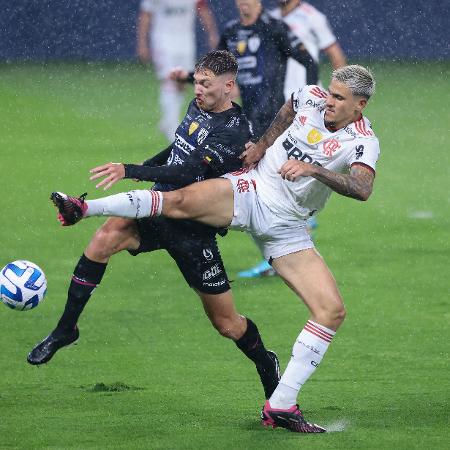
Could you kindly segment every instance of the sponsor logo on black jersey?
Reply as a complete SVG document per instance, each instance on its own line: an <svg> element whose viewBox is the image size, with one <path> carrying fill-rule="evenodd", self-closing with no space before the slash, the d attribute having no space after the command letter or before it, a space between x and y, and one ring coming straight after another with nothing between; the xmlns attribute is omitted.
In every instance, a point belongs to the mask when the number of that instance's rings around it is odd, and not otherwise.
<svg viewBox="0 0 450 450"><path fill-rule="evenodd" d="M190 154L195 148L194 146L190 144L178 134L176 134L175 141L175 146L182 150L184 152L188 154Z"/></svg>
<svg viewBox="0 0 450 450"><path fill-rule="evenodd" d="M261 42L259 36L253 36L248 39L248 49L253 53L257 52L258 48L259 49Z"/></svg>
<svg viewBox="0 0 450 450"><path fill-rule="evenodd" d="M198 133L197 138L197 142L198 144L202 144L206 137L208 136L209 132L209 131L202 127Z"/></svg>

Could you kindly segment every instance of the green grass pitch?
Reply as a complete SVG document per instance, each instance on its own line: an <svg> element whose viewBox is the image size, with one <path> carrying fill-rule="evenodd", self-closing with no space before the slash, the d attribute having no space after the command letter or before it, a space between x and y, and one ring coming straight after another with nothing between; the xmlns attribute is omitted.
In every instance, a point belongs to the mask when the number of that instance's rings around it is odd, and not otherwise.
<svg viewBox="0 0 450 450"><path fill-rule="evenodd" d="M318 248L335 274L349 313L320 367L303 389L299 400L307 418L337 431L323 435L309 436L262 428L257 417L264 397L253 365L211 327L194 293L185 284L175 265L163 251L134 258L122 253L112 259L106 275L80 320L80 344L60 351L47 366L36 368L25 363L28 351L53 328L63 308L69 279L76 261L102 219L90 219L72 228L60 228L48 198L53 189L78 194L88 190L91 198L101 195L87 178L90 167L109 161L139 162L166 145L158 129L157 85L150 72L137 66L100 64L0 65L0 137L1 185L0 266L16 259L28 259L42 266L48 278L48 296L36 310L18 313L0 305L0 448L101 449L374 449L449 448L449 311L450 223L448 119L448 63L378 63L373 65L379 88L366 111L381 142L382 151L373 197L365 204L334 195L320 218L315 236ZM237 308L257 322L267 347L277 351L285 368L294 340L307 318L307 310L277 278L233 282ZM231 232L219 241L230 277L260 258L248 236ZM131 182L122 182L112 193L136 186Z"/></svg>

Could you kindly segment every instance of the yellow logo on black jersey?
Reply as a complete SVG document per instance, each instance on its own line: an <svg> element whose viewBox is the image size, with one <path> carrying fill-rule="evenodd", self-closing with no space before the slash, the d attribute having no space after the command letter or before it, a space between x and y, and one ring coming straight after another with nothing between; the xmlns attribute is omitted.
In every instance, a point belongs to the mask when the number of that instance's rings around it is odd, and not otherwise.
<svg viewBox="0 0 450 450"><path fill-rule="evenodd" d="M189 127L188 134L191 135L196 131L199 126L199 123L195 122L192 122Z"/></svg>
<svg viewBox="0 0 450 450"><path fill-rule="evenodd" d="M236 46L237 50L241 55L245 53L247 46L247 42L245 41L239 41Z"/></svg>
<svg viewBox="0 0 450 450"><path fill-rule="evenodd" d="M308 133L307 138L308 143L312 144L316 144L317 143L322 139L322 135L319 131L314 128Z"/></svg>

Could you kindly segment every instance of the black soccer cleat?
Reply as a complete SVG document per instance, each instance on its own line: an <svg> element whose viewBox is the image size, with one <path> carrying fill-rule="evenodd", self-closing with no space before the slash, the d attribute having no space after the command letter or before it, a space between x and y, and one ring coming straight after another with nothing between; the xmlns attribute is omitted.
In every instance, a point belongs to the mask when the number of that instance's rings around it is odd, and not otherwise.
<svg viewBox="0 0 450 450"><path fill-rule="evenodd" d="M75 344L79 337L79 331L77 326L72 331L65 334L57 333L54 331L41 342L42 343L37 344L29 354L27 358L28 363L35 365L43 364L48 362L60 348L73 344Z"/></svg>
<svg viewBox="0 0 450 450"><path fill-rule="evenodd" d="M276 409L271 407L269 401L267 400L261 413L262 423L263 426L275 428L280 427L285 428L293 432L302 433L322 433L326 432L325 428L318 425L307 422L297 404L288 409Z"/></svg>
<svg viewBox="0 0 450 450"><path fill-rule="evenodd" d="M61 192L53 192L50 197L50 201L51 200L58 210L58 215L57 217L63 226L68 226L73 225L80 221L86 213L87 207L85 200L87 193L82 194L81 196L77 198L69 196Z"/></svg>
<svg viewBox="0 0 450 450"><path fill-rule="evenodd" d="M267 353L268 356L271 361L271 365L261 366L256 365L259 376L264 389L266 399L269 399L276 388L278 384L281 377L280 371L280 367L278 358L275 352L268 350Z"/></svg>

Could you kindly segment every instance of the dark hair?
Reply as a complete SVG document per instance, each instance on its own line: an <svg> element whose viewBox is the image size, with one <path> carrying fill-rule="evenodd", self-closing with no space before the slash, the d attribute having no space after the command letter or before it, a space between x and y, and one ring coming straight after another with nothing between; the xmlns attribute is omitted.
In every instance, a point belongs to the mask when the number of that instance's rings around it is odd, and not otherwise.
<svg viewBox="0 0 450 450"><path fill-rule="evenodd" d="M195 72L199 72L208 70L212 72L215 76L221 75L227 73L231 73L236 75L238 70L238 65L237 61L235 57L231 52L224 50L214 50L201 57L197 62L195 66Z"/></svg>

